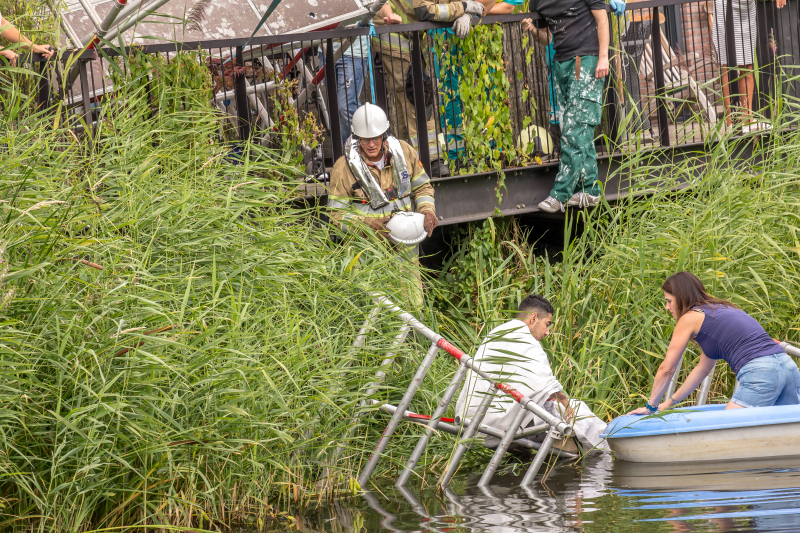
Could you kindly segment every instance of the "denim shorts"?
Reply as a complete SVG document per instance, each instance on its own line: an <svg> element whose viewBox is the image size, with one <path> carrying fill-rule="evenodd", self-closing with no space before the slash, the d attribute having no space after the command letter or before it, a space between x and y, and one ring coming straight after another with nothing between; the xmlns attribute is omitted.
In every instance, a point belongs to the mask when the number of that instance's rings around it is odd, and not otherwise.
<svg viewBox="0 0 800 533"><path fill-rule="evenodd" d="M743 407L762 407L766 406L800 404L800 396L798 392L800 388L800 371L793 359L784 353L758 357L747 363L742 367L737 375L738 384L730 401Z"/></svg>

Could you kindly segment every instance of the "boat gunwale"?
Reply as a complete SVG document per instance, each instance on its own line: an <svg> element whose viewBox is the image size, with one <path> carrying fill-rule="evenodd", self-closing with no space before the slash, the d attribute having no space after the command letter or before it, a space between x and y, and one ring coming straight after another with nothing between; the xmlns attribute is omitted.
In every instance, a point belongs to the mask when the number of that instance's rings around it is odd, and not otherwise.
<svg viewBox="0 0 800 533"><path fill-rule="evenodd" d="M655 426L651 429L632 427L639 421L634 420L618 429L614 426L610 434L608 429L599 436L608 440L688 433L692 433L748 427L782 425L796 423L800 424L800 405L760 407L748 408L736 411L747 411L747 419L743 420L703 421L690 425L691 420L675 421L683 426L658 427L662 424L671 424L667 417L674 414L681 415L692 413L700 415L715 411L722 410L725 404L713 404L713 406L698 406L672 410L668 414L647 420L645 424ZM759 418L753 409L776 409L793 408L783 415L773 416L766 418ZM611 421L609 427L620 419L635 415L624 415ZM725 418L732 419L733 415L729 415ZM652 423L659 420L660 424ZM644 420L643 416L639 420Z"/></svg>

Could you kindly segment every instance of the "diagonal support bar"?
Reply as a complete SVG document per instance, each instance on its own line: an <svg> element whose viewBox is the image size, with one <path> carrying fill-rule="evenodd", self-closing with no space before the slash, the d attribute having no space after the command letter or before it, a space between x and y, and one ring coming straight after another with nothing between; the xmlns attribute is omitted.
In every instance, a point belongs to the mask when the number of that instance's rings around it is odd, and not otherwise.
<svg viewBox="0 0 800 533"><path fill-rule="evenodd" d="M101 23L100 27L98 28L97 35L95 39L95 44L99 43L99 40L105 38L106 34L123 10L127 3L127 0L116 0L106 16ZM88 42L83 43L88 45Z"/></svg>
<svg viewBox="0 0 800 533"><path fill-rule="evenodd" d="M400 489L406 485L428 443L433 432L437 427L441 419L464 378L468 370L466 366L461 364L451 380L430 420L425 432L419 439L402 472L401 473L395 486Z"/></svg>
<svg viewBox="0 0 800 533"><path fill-rule="evenodd" d="M492 458L483 473L477 487L484 487L488 485L510 445L514 439L514 430L520 426L524 417L527 413L524 409L520 409L512 420L509 431L507 431L497 448Z"/></svg>
<svg viewBox="0 0 800 533"><path fill-rule="evenodd" d="M365 467L360 474L358 480L359 485L363 488L371 476L388 444L389 440L402 419L404 414L420 385L432 363L439 348L434 341L430 346L411 383L397 407L397 410L391 419L379 440Z"/></svg>
<svg viewBox="0 0 800 533"><path fill-rule="evenodd" d="M551 429L541 447L535 457L533 462L527 471L521 483L523 487L528 486L531 484L552 448L554 443L557 439L561 438L561 434L556 431Z"/></svg>
<svg viewBox="0 0 800 533"><path fill-rule="evenodd" d="M98 14L95 10L93 5L87 0L79 0L79 2L83 8L87 16L95 28L99 29L101 25L101 21Z"/></svg>
<svg viewBox="0 0 800 533"><path fill-rule="evenodd" d="M461 459L468 448L463 442L463 440L473 439L497 391L497 387L493 384L482 400L477 411L461 438L462 442L459 442L450 460L448 467L441 477L438 483L439 487L446 488L457 470Z"/></svg>

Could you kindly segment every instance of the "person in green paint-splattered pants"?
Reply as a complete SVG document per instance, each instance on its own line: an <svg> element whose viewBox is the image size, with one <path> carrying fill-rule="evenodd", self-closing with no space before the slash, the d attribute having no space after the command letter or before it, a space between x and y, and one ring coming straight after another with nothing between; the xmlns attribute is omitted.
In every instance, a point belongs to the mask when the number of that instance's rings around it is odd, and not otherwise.
<svg viewBox="0 0 800 533"><path fill-rule="evenodd" d="M553 73L556 103L559 114L562 133L561 152L561 163L549 198L553 198L561 204L562 210L564 204L583 206L596 205L601 193L598 181L597 156L594 143L594 133L601 120L602 94L604 79L595 77L598 61L598 56L583 56L578 67L580 72L580 77L576 81L576 58L566 61L553 61ZM569 203L574 194L578 202Z"/></svg>
<svg viewBox="0 0 800 533"><path fill-rule="evenodd" d="M556 104L562 134L560 168L550 195L537 206L547 212L565 211L566 206L590 207L599 204L601 191L598 181L598 172L594 142L594 132L601 119L603 80L608 74L609 21L604 0L530 0L530 9L542 15L535 26L531 19L522 20L524 30L532 32L541 44L548 46L552 43L555 53L552 64L552 73ZM611 6L618 15L624 13L625 5L624 0L611 0Z"/></svg>

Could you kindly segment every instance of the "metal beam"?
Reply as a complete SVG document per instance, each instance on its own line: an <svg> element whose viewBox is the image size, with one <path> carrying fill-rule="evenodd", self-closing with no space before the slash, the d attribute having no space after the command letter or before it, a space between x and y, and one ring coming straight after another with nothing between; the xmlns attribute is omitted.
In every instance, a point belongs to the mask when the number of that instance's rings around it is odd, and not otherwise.
<svg viewBox="0 0 800 533"><path fill-rule="evenodd" d="M435 192L436 209L441 225L454 224L485 219L494 215L498 206L495 189L499 181L498 174L493 173L435 179L431 181ZM543 165L505 171L505 187L499 207L503 217L539 212L538 203L548 197L558 170L558 162ZM698 143L669 149L654 150L649 178L658 177L654 172L664 172L665 177L671 177L676 164L681 163L696 176L702 175L709 160L708 147ZM629 155L599 156L598 163L600 180L605 184L605 198L612 202L630 194L633 186L635 194L647 194L653 191L643 191L631 183L631 175L625 163ZM752 145L748 144L740 149L737 159L748 159L752 154ZM687 181L689 175L685 173L678 186Z"/></svg>
<svg viewBox="0 0 800 533"><path fill-rule="evenodd" d="M502 200L498 206L495 188L498 184L499 174L494 172L433 179L437 212L440 226L482 220L496 215L495 207L499 207L501 216L513 216L539 212L538 203L548 196L558 170L558 162L504 171L505 175L505 188L502 192ZM648 164L650 178L657 177L661 171L666 178L671 177L677 163L698 177L704 173L714 144L696 143L669 148L651 150L652 158ZM599 156L598 163L600 180L605 184L604 198L609 201L615 201L631 194L642 195L652 194L653 190L643 190L630 181L631 177L628 167L629 155ZM730 161L746 161L753 156L753 144L744 142L731 147L726 158ZM682 188L681 183L687 183L688 174L684 173L685 178L678 182L677 188ZM319 197L320 202L327 201L325 194ZM670 187L675 187L675 183L670 180Z"/></svg>

